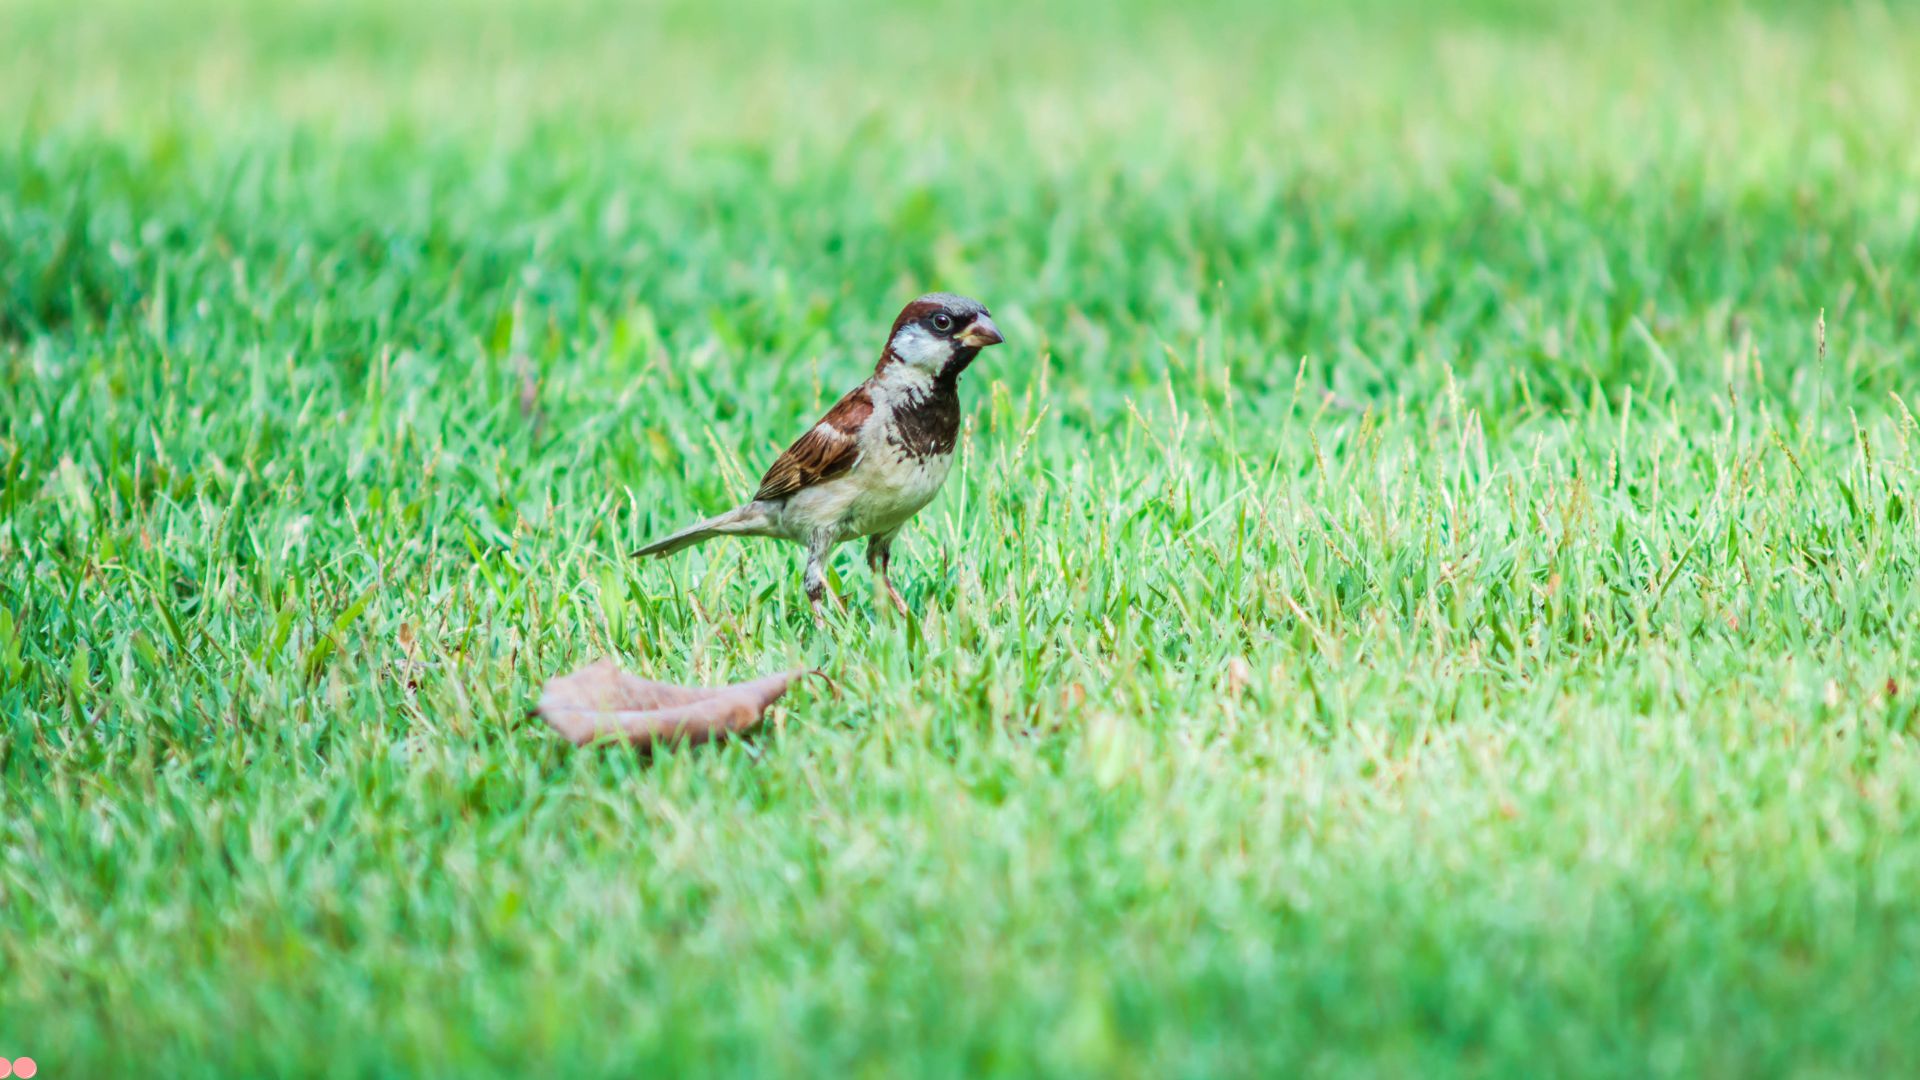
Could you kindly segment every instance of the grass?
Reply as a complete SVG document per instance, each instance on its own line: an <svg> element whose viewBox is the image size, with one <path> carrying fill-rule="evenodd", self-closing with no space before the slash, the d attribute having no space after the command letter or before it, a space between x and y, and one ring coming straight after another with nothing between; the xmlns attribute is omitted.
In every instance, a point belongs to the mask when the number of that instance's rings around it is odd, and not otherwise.
<svg viewBox="0 0 1920 1080"><path fill-rule="evenodd" d="M1920 344L1920 23L1902 6L1223 4L1203 13L1144 5L518 7L4 1L0 42L0 1054L33 1054L46 1075L641 1073L1894 1075L1920 1068L1920 669ZM812 629L792 548L720 543L663 564L627 560L635 543L742 496L782 443L868 368L898 304L931 287L983 297L1010 339L968 374L962 463L895 557L914 622L876 605L855 547L837 562L849 614ZM756 743L662 754L574 751L524 714L542 680L607 653L647 676L701 682L819 664L846 693L797 688Z"/></svg>

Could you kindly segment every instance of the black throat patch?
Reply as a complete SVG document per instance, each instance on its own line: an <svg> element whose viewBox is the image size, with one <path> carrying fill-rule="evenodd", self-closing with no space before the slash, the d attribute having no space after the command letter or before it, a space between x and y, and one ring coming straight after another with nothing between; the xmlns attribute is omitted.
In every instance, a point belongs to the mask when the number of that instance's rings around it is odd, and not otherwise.
<svg viewBox="0 0 1920 1080"><path fill-rule="evenodd" d="M896 406L888 441L914 457L938 456L952 453L956 443L960 420L960 405L957 390L957 370L950 375L944 371L934 381L930 392L916 400Z"/></svg>

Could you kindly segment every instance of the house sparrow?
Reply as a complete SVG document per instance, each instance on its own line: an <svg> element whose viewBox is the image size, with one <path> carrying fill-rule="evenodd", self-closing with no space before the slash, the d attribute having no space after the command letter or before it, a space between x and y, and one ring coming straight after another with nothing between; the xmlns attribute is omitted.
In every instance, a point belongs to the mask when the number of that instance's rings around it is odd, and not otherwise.
<svg viewBox="0 0 1920 1080"><path fill-rule="evenodd" d="M960 420L957 380L981 349L1004 341L986 308L974 299L934 292L910 302L894 321L889 339L872 376L849 392L772 464L750 502L640 548L635 556L664 556L719 535L767 536L793 541L806 547L805 588L817 622L826 585L825 562L836 545L865 535L869 565L902 615L908 608L888 577L891 546L901 527L936 495L951 468Z"/></svg>

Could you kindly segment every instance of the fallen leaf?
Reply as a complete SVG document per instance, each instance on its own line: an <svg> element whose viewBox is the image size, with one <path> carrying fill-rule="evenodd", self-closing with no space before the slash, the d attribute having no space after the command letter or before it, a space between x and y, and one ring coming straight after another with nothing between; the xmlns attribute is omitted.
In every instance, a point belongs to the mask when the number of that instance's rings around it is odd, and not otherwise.
<svg viewBox="0 0 1920 1080"><path fill-rule="evenodd" d="M720 687L685 687L642 679L619 670L609 658L545 683L536 712L563 737L580 746L605 737L646 749L661 743L695 744L745 733L759 724L767 708L784 694L794 680L814 672L796 670Z"/></svg>

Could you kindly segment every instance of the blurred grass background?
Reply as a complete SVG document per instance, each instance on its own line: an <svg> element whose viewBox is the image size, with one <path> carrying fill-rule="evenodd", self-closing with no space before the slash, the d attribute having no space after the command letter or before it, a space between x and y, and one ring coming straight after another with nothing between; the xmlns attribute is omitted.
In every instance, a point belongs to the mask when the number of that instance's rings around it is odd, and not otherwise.
<svg viewBox="0 0 1920 1080"><path fill-rule="evenodd" d="M721 1072L1849 1075L1911 1072L1920 1006L1920 771L1915 762L1915 321L1920 269L1920 19L1904 4L799 4L0 2L0 1054L34 1054L47 1075ZM624 559L635 542L741 496L783 442L868 369L899 303L932 287L980 295L1010 335L968 378L963 466L907 534L897 573L920 619L905 626L870 604L856 555L839 562L852 612L823 635L809 629L791 551L723 544L663 565ZM573 753L523 715L541 680L608 652L644 675L694 682L821 664L847 695L796 693L762 742L659 758Z"/></svg>

